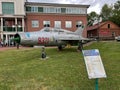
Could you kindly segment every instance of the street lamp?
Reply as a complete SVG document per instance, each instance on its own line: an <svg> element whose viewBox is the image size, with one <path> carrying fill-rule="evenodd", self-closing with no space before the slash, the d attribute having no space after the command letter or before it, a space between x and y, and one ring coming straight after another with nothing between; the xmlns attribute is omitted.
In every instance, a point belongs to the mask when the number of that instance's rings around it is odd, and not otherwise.
<svg viewBox="0 0 120 90"><path fill-rule="evenodd" d="M16 32L18 32L21 27L21 25L19 25L15 24L17 25L12 25L12 28L15 29Z"/></svg>
<svg viewBox="0 0 120 90"><path fill-rule="evenodd" d="M15 25L12 25L13 30L14 32L15 26Z"/></svg>
<svg viewBox="0 0 120 90"><path fill-rule="evenodd" d="M21 25L18 25L18 31L20 31Z"/></svg>

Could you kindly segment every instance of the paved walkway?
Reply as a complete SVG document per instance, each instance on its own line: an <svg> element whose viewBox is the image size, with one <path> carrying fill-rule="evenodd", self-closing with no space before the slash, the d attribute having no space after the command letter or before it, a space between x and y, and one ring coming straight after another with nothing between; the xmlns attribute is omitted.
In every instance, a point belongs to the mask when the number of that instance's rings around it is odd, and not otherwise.
<svg viewBox="0 0 120 90"><path fill-rule="evenodd" d="M8 50L11 49L15 49L17 47L0 47L0 51Z"/></svg>
<svg viewBox="0 0 120 90"><path fill-rule="evenodd" d="M13 49L17 49L17 47L0 47L0 51L3 51ZM24 47L20 46L19 49L24 48L32 48L30 47Z"/></svg>

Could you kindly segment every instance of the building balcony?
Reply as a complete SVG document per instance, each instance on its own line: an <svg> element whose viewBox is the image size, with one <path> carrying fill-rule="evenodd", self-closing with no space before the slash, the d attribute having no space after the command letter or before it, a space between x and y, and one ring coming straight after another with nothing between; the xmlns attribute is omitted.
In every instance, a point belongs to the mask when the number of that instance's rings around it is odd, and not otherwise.
<svg viewBox="0 0 120 90"><path fill-rule="evenodd" d="M23 28L21 27L16 27L18 28L14 27L3 26L3 31L6 32L23 32Z"/></svg>

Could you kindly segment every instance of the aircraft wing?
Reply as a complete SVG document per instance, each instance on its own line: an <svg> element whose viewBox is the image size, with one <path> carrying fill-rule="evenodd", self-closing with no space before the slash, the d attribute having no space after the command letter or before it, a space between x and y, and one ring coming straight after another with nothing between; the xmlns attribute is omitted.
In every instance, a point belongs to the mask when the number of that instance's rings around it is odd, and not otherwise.
<svg viewBox="0 0 120 90"><path fill-rule="evenodd" d="M83 40L88 41L90 39L79 36L61 36L57 38L59 39L57 40L66 41L76 41Z"/></svg>
<svg viewBox="0 0 120 90"><path fill-rule="evenodd" d="M71 40L79 40L76 38L59 38L58 40L64 41Z"/></svg>

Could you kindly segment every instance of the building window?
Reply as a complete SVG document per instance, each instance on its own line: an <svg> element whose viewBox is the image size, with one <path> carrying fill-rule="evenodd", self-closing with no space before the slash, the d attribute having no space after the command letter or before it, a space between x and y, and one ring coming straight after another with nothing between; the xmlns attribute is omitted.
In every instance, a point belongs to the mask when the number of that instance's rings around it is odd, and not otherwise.
<svg viewBox="0 0 120 90"><path fill-rule="evenodd" d="M82 23L82 21L77 21L76 23L76 27L81 27Z"/></svg>
<svg viewBox="0 0 120 90"><path fill-rule="evenodd" d="M50 21L43 21L44 28L45 27L50 27Z"/></svg>
<svg viewBox="0 0 120 90"><path fill-rule="evenodd" d="M38 12L43 12L43 7L38 7Z"/></svg>
<svg viewBox="0 0 120 90"><path fill-rule="evenodd" d="M61 8L61 13L66 13L66 8Z"/></svg>
<svg viewBox="0 0 120 90"><path fill-rule="evenodd" d="M28 6L26 7L26 11L31 12L31 8L32 7Z"/></svg>
<svg viewBox="0 0 120 90"><path fill-rule="evenodd" d="M47 6L42 6L44 7L40 6L40 7L35 6L29 7L31 6L27 6L26 9L26 11L31 12L35 12L48 13L58 13L71 14L87 14L87 8L83 8L71 7L65 7L67 8L63 7L65 8L61 7L53 7L49 6L51 7Z"/></svg>
<svg viewBox="0 0 120 90"><path fill-rule="evenodd" d="M110 28L110 24L108 24L108 28Z"/></svg>
<svg viewBox="0 0 120 90"><path fill-rule="evenodd" d="M86 14L86 8L66 8L66 13L69 14Z"/></svg>
<svg viewBox="0 0 120 90"><path fill-rule="evenodd" d="M61 8L57 7L59 8L55 7L44 7L43 10L44 13L61 13Z"/></svg>
<svg viewBox="0 0 120 90"><path fill-rule="evenodd" d="M66 21L65 23L65 27L68 28L72 28L72 21Z"/></svg>
<svg viewBox="0 0 120 90"><path fill-rule="evenodd" d="M12 2L2 2L2 13L5 14L12 14L13 16L14 12L14 3Z"/></svg>
<svg viewBox="0 0 120 90"><path fill-rule="evenodd" d="M32 20L32 27L34 28L38 28L39 26L39 21L37 20Z"/></svg>
<svg viewBox="0 0 120 90"><path fill-rule="evenodd" d="M57 28L61 28L61 21L54 21L54 27Z"/></svg>
<svg viewBox="0 0 120 90"><path fill-rule="evenodd" d="M79 13L82 14L87 14L87 9L85 8L80 8Z"/></svg>
<svg viewBox="0 0 120 90"><path fill-rule="evenodd" d="M112 32L112 37L115 37L115 32Z"/></svg>
<svg viewBox="0 0 120 90"><path fill-rule="evenodd" d="M31 7L31 12L38 12L38 7Z"/></svg>

